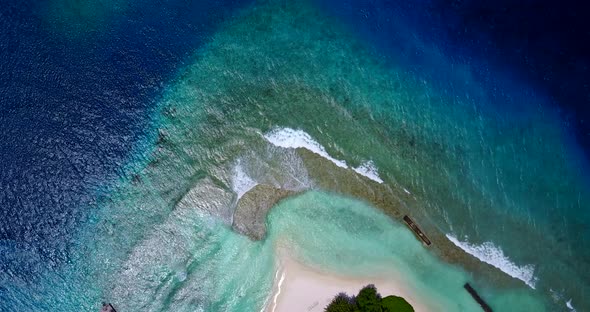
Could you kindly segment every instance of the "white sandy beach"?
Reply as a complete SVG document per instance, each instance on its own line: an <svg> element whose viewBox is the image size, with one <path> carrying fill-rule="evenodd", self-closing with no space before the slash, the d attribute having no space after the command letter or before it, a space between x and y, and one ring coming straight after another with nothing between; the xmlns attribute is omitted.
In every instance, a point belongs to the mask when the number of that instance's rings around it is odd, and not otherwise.
<svg viewBox="0 0 590 312"><path fill-rule="evenodd" d="M416 312L422 312L435 311L432 304L428 305L422 298L419 302L420 296L407 287L402 280L385 275L379 278L346 276L323 272L305 265L288 256L285 252L281 252L279 258L279 265L272 294L266 306L265 312L284 312L299 311L317 312L322 311L338 293L344 292L350 295L357 294L360 289L369 284L374 284L382 296L394 295L403 297L413 306Z"/></svg>

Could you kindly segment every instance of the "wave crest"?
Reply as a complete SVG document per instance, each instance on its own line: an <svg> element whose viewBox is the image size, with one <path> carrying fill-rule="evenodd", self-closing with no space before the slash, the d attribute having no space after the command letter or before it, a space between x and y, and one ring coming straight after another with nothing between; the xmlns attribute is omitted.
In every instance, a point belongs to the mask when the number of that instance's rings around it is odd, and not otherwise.
<svg viewBox="0 0 590 312"><path fill-rule="evenodd" d="M530 264L522 266L519 266L510 260L499 247L490 242L485 242L480 245L472 244L465 241L461 241L454 236L447 233L446 237L454 244L466 252L476 257L481 261L489 264L499 269L509 275L522 281L534 290L537 279L534 275L535 266Z"/></svg>
<svg viewBox="0 0 590 312"><path fill-rule="evenodd" d="M350 168L345 161L336 159L330 156L322 145L316 141L307 133L301 130L297 130L289 128L277 128L264 135L264 138L273 145L284 148L304 148L330 161L339 167L353 170L359 174L379 183L385 182L379 177L378 170L373 161L368 161L355 168Z"/></svg>

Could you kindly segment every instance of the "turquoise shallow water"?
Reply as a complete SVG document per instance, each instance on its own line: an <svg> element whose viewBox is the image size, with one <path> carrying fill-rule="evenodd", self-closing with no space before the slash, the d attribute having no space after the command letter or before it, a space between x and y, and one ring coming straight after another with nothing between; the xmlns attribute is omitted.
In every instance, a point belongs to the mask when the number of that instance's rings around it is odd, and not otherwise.
<svg viewBox="0 0 590 312"><path fill-rule="evenodd" d="M407 64L386 63L361 40L310 3L260 2L243 10L221 27L166 90L160 104L161 114L154 118L151 142L144 142L136 161L127 165L125 178L99 192L99 203L75 239L72 260L57 272L46 274L37 287L24 284L4 292L20 310L45 310L54 305L66 311L96 310L101 300L112 302L125 311L258 311L265 303L273 282L275 242L288 241L302 261L329 271L363 274L390 263L424 296L440 302L442 311L474 311L478 309L461 288L465 281L475 282L491 305L498 311L566 311L567 300L581 312L588 307L588 209L587 187L556 116L527 92L498 98L471 78L468 68L456 67L439 55L442 69L454 68L444 86L407 70ZM386 185L409 194L403 203L444 235L452 235L461 247L516 277L516 287L499 285L447 264L422 247L406 229L367 204L316 190L280 204L268 217L269 238L255 243L231 230L232 215L239 195L257 182L293 190L317 189L302 159L294 149L273 145L264 135L283 129L298 129L323 153L354 168L370 162ZM504 97L508 105L529 103L506 115L489 102Z"/></svg>
<svg viewBox="0 0 590 312"><path fill-rule="evenodd" d="M444 311L477 311L481 309L463 289L463 283L471 281L470 276L458 268L444 263L436 258L414 238L413 234L403 225L393 221L386 215L365 203L332 194L311 192L282 203L270 214L268 221L270 232L270 240L275 240L288 246L291 253L298 257L305 263L339 274L354 276L368 276L376 278L388 276L388 271L398 272L404 279L404 284L417 293L417 297L434 303L433 310ZM515 290L485 293L491 299L490 304L500 311L542 311L544 307L539 299L526 292Z"/></svg>

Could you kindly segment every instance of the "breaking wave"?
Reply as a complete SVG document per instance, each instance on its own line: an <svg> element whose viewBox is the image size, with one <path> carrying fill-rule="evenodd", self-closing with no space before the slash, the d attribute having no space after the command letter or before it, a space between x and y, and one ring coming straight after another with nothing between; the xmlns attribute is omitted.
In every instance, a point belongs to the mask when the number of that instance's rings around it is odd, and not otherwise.
<svg viewBox="0 0 590 312"><path fill-rule="evenodd" d="M307 133L301 130L297 130L289 128L277 128L264 135L264 138L273 145L285 148L304 148L330 161L339 167L348 169L352 169L359 174L379 183L385 182L380 177L378 173L378 169L372 161L368 161L355 168L350 168L345 161L336 159L330 156L322 145L316 141Z"/></svg>
<svg viewBox="0 0 590 312"><path fill-rule="evenodd" d="M504 253L501 248L498 247L491 242L485 242L480 245L472 244L468 242L461 241L452 235L448 234L445 236L454 244L466 252L476 257L481 261L489 264L499 269L509 275L522 281L534 290L537 279L534 275L535 268L534 265L528 264L530 265L519 266L510 260Z"/></svg>

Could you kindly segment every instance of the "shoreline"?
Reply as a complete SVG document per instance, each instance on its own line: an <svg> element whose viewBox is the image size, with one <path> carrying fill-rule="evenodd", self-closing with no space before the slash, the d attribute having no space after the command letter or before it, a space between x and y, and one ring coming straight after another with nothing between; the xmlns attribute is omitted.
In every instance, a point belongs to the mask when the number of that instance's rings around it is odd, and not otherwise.
<svg viewBox="0 0 590 312"><path fill-rule="evenodd" d="M260 312L285 312L298 311L317 312L324 311L325 308L337 294L343 292L350 296L356 295L361 288L369 284L375 285L379 293L384 297L390 295L400 296L407 300L413 307L416 312L431 312L436 311L436 305L421 297L410 286L404 285L403 278L393 272L378 272L379 277L347 275L326 271L306 265L296 259L293 255L289 255L285 249L282 248L276 251L276 259L275 278L271 292L264 307Z"/></svg>
<svg viewBox="0 0 590 312"><path fill-rule="evenodd" d="M387 183L378 183L351 170L339 167L329 160L305 148L297 148L296 151L302 159L305 165L309 170L310 177L314 182L314 186L309 189L297 191L290 190L290 194L282 195L277 194L289 190L269 187L264 191L278 193L269 196L256 187L247 191L238 202L237 212L244 210L262 210L249 216L252 220L239 217L248 214L240 213L234 213L234 223L245 223L245 230L237 231L256 240L264 236L266 231L264 223L266 216L275 205L282 200L302 193L311 189L319 189L362 200L382 211L395 221L404 224L403 216L409 215L415 222L420 224L420 229L427 235L430 242L429 248L433 254L446 263L459 266L463 269L486 281L492 281L499 287L506 289L511 289L523 287L531 287L522 279L518 278L468 252L451 241L448 237L449 233L442 232L427 216L423 206L417 205L414 195L401 186L392 186ZM275 197L274 200L251 201L247 204L242 203L247 198L254 199ZM261 233L257 234L248 231L255 228Z"/></svg>

